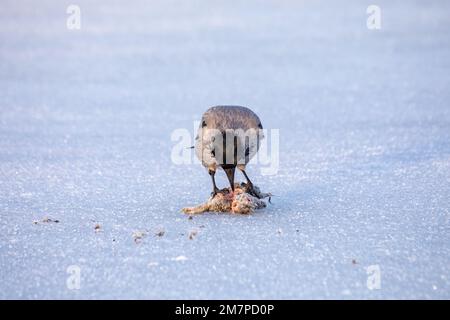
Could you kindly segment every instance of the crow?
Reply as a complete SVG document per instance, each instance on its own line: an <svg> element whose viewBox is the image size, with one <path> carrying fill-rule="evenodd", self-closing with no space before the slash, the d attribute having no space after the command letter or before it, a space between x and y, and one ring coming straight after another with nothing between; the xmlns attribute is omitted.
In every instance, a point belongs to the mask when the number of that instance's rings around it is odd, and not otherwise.
<svg viewBox="0 0 450 320"><path fill-rule="evenodd" d="M247 164L259 150L260 142L264 137L262 124L259 118L253 111L246 107L238 106L216 106L210 108L203 114L195 141L195 152L197 156L207 170L212 179L213 189L212 196L214 197L219 190L215 181L215 175L217 168L221 168L225 171L231 187L232 192L234 192L234 178L236 166L242 172L246 179L247 183L247 188L250 190L254 187L245 170Z"/></svg>

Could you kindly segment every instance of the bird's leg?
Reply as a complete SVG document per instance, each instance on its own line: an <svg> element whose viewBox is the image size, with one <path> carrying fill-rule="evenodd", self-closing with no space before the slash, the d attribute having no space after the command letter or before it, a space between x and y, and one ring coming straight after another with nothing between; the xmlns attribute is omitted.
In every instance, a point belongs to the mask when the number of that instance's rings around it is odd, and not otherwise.
<svg viewBox="0 0 450 320"><path fill-rule="evenodd" d="M213 186L213 190L211 194L212 197L214 198L217 194L219 191L219 190L216 185L215 178L215 171L213 170L208 170L208 172L210 175L212 179Z"/></svg>
<svg viewBox="0 0 450 320"><path fill-rule="evenodd" d="M245 171L246 170L242 170L241 168L241 170L246 179L247 183L247 187L248 191L253 192L253 184L250 180L248 176Z"/></svg>
<svg viewBox="0 0 450 320"><path fill-rule="evenodd" d="M225 171L230 184L232 194L233 192L234 194L234 182L235 166L232 166L228 168L224 168L224 172Z"/></svg>

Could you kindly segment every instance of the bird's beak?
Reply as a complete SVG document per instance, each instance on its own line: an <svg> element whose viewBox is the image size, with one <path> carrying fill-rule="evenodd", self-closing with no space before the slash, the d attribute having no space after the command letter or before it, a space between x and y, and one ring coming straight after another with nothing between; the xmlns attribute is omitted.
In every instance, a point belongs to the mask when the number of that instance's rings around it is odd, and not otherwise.
<svg viewBox="0 0 450 320"><path fill-rule="evenodd" d="M234 193L234 181L235 167L231 167L233 168L228 168L223 170L225 171L231 187L231 188Z"/></svg>

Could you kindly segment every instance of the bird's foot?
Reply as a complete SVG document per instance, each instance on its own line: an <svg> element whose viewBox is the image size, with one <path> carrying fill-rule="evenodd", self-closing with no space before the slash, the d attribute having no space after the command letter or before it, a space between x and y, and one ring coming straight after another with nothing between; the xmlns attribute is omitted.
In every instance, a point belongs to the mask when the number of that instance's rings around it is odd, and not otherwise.
<svg viewBox="0 0 450 320"><path fill-rule="evenodd" d="M245 188L246 193L247 193L258 198L259 198L259 197L256 192L252 183L251 182L247 182L249 183L246 183Z"/></svg>
<svg viewBox="0 0 450 320"><path fill-rule="evenodd" d="M215 187L211 193L211 199L212 199L217 195L220 190L216 187Z"/></svg>

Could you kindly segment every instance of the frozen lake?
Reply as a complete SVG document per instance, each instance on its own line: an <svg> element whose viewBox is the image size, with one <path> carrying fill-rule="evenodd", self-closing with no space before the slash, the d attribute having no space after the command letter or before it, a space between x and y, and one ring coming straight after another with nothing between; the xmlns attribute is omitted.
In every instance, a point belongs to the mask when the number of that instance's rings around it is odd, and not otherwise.
<svg viewBox="0 0 450 320"><path fill-rule="evenodd" d="M225 1L73 1L81 8L81 30L67 30L65 1L2 1L0 13L0 299L65 298L231 299L372 298L450 298L450 1L376 1L381 10L381 30L369 30L366 25L368 1L244 1L232 4ZM248 174L263 191L274 193L273 204L249 216L204 214L189 220L180 209L204 201L211 191L210 176L199 164L175 165L171 159L173 130L186 127L194 136L193 124L210 105L237 104L251 107L259 115L265 128L280 129L280 165L277 175L262 175L259 165L249 166ZM228 185L223 171L217 175L220 187Z"/></svg>

